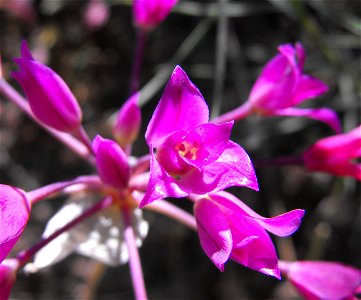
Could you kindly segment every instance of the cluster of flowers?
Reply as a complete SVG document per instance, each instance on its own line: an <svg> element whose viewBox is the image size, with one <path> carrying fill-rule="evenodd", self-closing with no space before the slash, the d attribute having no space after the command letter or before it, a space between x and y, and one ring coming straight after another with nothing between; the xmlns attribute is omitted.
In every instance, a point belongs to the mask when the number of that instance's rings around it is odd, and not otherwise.
<svg viewBox="0 0 361 300"><path fill-rule="evenodd" d="M25 91L27 102L2 78L0 91L64 144L95 167L97 175L80 176L72 180L51 184L29 192L5 184L0 185L1 224L0 241L0 299L7 299L15 281L17 271L23 267L29 271L35 271L60 261L74 251L112 265L129 264L136 299L147 299L138 252L148 230L148 224L142 217L142 209L148 209L167 215L197 231L202 249L219 270L223 271L225 263L230 259L249 268L280 279L282 272L308 299L343 299L356 294L361 289L361 271L352 267L330 262L305 261L293 262L279 261L272 241L267 232L283 237L293 234L300 225L305 210L298 209L270 218L260 216L239 199L224 189L237 185L258 191L257 178L249 156L241 146L229 139L234 122L255 113L265 116L302 116L325 122L337 135L320 140L305 151L300 159L307 170L326 172L339 176L351 176L361 181L361 164L357 162L361 155L361 126L347 133L342 133L337 115L329 108L313 109L294 108L302 102L325 93L328 87L321 81L303 73L305 52L301 44L279 46L279 53L266 65L252 89L248 101L238 108L210 121L208 107L202 95L180 66L176 66L148 125L145 136L150 152L142 157L131 156L132 145L140 133L141 113L138 103L140 95L135 92L121 108L113 128L114 141L97 135L91 142L82 126L82 112L74 96L66 84L53 70L34 59L27 45L23 41L20 57L13 59L21 70L11 73ZM13 258L6 258L20 237L28 221L33 204L61 193L72 195L72 199L49 221L42 239L32 247ZM139 1L133 3L134 21L139 31L149 31L155 28L169 13L177 1ZM190 214L164 200L168 197L185 198L193 202L194 214ZM99 196L95 200L89 197L89 193Z"/></svg>

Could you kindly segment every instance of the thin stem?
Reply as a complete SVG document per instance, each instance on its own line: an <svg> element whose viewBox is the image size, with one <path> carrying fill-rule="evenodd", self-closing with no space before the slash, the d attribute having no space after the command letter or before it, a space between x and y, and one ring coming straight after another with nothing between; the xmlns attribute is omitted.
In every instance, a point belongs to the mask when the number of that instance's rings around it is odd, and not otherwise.
<svg viewBox="0 0 361 300"><path fill-rule="evenodd" d="M219 115L221 108L222 97L224 85L224 81L226 66L226 62L228 31L228 18L225 13L225 8L227 0L219 0L219 12L217 33L216 50L215 77L214 75L214 96L212 104L212 113L211 117L213 118Z"/></svg>
<svg viewBox="0 0 361 300"><path fill-rule="evenodd" d="M76 178L72 180L50 184L29 192L27 192L27 196L32 205L39 202L45 198L53 196L60 192L63 192L66 187L78 185L76 186L85 189L94 189L101 188L105 185L101 181L99 177L95 175L90 175L88 176L81 176Z"/></svg>
<svg viewBox="0 0 361 300"><path fill-rule="evenodd" d="M125 229L124 232L124 238L128 248L129 258L129 265L135 297L136 299L140 300L144 300L148 299L145 286L142 268L134 232L132 225L131 212L128 208L124 207L122 210L123 220Z"/></svg>
<svg viewBox="0 0 361 300"><path fill-rule="evenodd" d="M283 165L303 165L303 160L301 156L296 156L298 157L282 157L273 159L263 160L258 160L254 162L254 165L256 168L261 167L282 166Z"/></svg>
<svg viewBox="0 0 361 300"><path fill-rule="evenodd" d="M110 197L106 197L85 211L80 215L72 221L67 224L46 238L42 239L36 244L27 250L21 252L17 257L20 263L20 266L22 266L26 263L42 248L59 236L63 233L69 230L87 218L93 215L99 211L108 207L113 203L113 199Z"/></svg>
<svg viewBox="0 0 361 300"><path fill-rule="evenodd" d="M235 120L240 120L245 118L252 113L252 107L247 100L246 102L237 108L233 110L214 118L210 121L213 123L221 123L230 121Z"/></svg>
<svg viewBox="0 0 361 300"><path fill-rule="evenodd" d="M137 29L136 49L135 52L133 63L131 79L130 84L130 91L129 95L131 96L132 95L139 90L139 85L141 70L145 47L147 39L148 33L146 30L141 29Z"/></svg>
<svg viewBox="0 0 361 300"><path fill-rule="evenodd" d="M61 132L52 128L48 127L38 120L32 112L29 106L27 101L13 88L4 78L0 78L0 93L2 94L15 104L25 113L43 128L47 131L54 137L65 145L82 158L89 162L93 164L94 159L92 154L86 146L68 133Z"/></svg>
<svg viewBox="0 0 361 300"><path fill-rule="evenodd" d="M94 155L93 149L92 147L92 143L90 139L83 126L80 126L78 131L75 134L75 135L88 149L90 153Z"/></svg>

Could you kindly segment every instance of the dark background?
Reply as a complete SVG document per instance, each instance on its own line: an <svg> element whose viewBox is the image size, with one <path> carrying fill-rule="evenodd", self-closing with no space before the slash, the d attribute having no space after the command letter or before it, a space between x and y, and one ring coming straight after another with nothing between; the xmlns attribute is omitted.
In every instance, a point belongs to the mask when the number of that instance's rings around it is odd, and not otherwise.
<svg viewBox="0 0 361 300"><path fill-rule="evenodd" d="M359 1L348 0L328 1L318 0L298 1L274 0L269 1L231 1L232 6L228 11L228 39L223 92L219 100L223 112L236 107L246 100L251 87L265 63L277 53L278 44L301 41L308 54L304 71L325 81L331 89L323 97L307 102L304 107L329 107L338 111L345 132L360 124L360 25L361 9ZM8 8L9 1L2 0L0 35L3 76L20 91L20 87L8 74L17 69L11 58L19 56L21 39L26 39L35 56L58 72L69 85L82 106L84 117L84 126L92 138L97 133L110 137L109 118L127 98L135 40L135 34L129 2L117 0L107 1L111 15L104 25L92 30L84 24L83 15L86 1L37 0L31 3L32 15L25 17ZM256 168L260 189L258 193L240 187L230 190L261 215L270 216L296 208L304 208L306 212L301 228L291 238L274 239L280 259L296 259L335 260L361 268L360 207L360 185L352 178L338 178L325 174L312 174L298 166ZM150 222L150 231L140 251L148 293L151 299L293 299L297 296L289 285L246 268L231 261L226 264L224 273L219 272L202 251L196 233L169 219L146 211L145 218ZM176 64L180 64L211 106L214 95L218 11L216 1L181 1L172 13L149 37L144 58L140 87L146 86L160 72L170 73ZM41 129L8 100L1 97L0 108L0 183L15 185L28 191L46 184L94 172L88 165ZM133 295L128 266L110 268L75 254L55 266L36 274L28 275L20 273L12 293L13 299L81 299L91 297L98 299L132 299ZM244 147L253 161L299 154L318 139L332 134L331 130L321 123L303 118L262 118L254 116L235 124L232 139ZM39 240L47 220L62 206L65 198L51 200L34 205L30 221L21 239L14 250L14 255ZM146 126L163 91L166 81L161 81L158 88L143 90L143 126L141 135L133 149L134 156L146 154L148 149L143 138ZM195 42L186 55L176 53L197 26L203 26L204 32L195 37ZM191 212L191 204L183 199L171 199L173 203ZM9 0L14 3L23 0Z"/></svg>

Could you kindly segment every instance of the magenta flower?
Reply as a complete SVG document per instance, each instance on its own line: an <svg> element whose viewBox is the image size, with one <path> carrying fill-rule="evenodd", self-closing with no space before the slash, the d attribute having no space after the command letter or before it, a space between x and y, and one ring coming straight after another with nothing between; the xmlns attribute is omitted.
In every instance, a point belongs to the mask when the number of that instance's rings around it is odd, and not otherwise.
<svg viewBox="0 0 361 300"><path fill-rule="evenodd" d="M161 22L167 17L172 9L176 4L178 0L133 0L133 16L134 24L139 27L146 30L150 30L157 26Z"/></svg>
<svg viewBox="0 0 361 300"><path fill-rule="evenodd" d="M319 171L341 176L350 176L355 178L361 182L361 163L356 160L361 158L361 126L358 127L347 133L336 135L322 139L317 142L304 152L303 157L303 161L306 168L311 171Z"/></svg>
<svg viewBox="0 0 361 300"><path fill-rule="evenodd" d="M20 189L11 186L0 184L0 220L1 224L0 237L0 264L12 249L22 233L28 221L31 208L31 204L27 197L25 192Z"/></svg>
<svg viewBox="0 0 361 300"><path fill-rule="evenodd" d="M196 219L198 232L202 248L214 264L222 271L227 260L231 259L247 267L265 274L273 276L280 279L280 272L278 266L278 258L273 244L266 230L274 234L282 237L290 235L296 231L300 225L301 220L304 214L304 210L297 209L272 218L265 218L257 214L241 201L234 196L226 192L222 191L217 193L201 196L196 202L194 206L194 214Z"/></svg>
<svg viewBox="0 0 361 300"><path fill-rule="evenodd" d="M190 193L203 194L223 189L230 186L246 186L253 189L258 190L258 186L253 167L247 154L240 146L229 140L233 123L213 124L208 123L209 115L208 108L199 90L195 87L181 68L177 66L173 72L159 103L151 119L146 132L146 140L151 149L150 180L146 193L140 207L157 200L168 196L177 197L184 197Z"/></svg>
<svg viewBox="0 0 361 300"><path fill-rule="evenodd" d="M285 44L278 47L280 53L268 62L264 68L261 74L253 86L248 101L242 106L220 117L215 119L215 123L219 120L239 119L253 112L266 116L300 116L315 119L323 122L330 126L336 132L340 132L340 126L338 118L336 114L333 110L326 108L313 109L299 108L293 107L305 101L321 95L329 89L326 84L319 80L303 73L303 69L306 56L301 43L297 43L295 47L290 44Z"/></svg>
<svg viewBox="0 0 361 300"><path fill-rule="evenodd" d="M82 117L82 112L74 96L67 85L58 74L48 67L34 60L28 48L27 43L23 40L21 48L21 57L13 60L20 66L20 70L11 74L21 85L27 97L32 111L37 118L43 123L58 130L66 132L73 132L79 129Z"/></svg>
<svg viewBox="0 0 361 300"><path fill-rule="evenodd" d="M135 141L138 136L140 130L141 122L141 112L139 107L138 102L140 95L139 93L136 93L130 97L124 104L119 111L116 122L113 129L113 135L120 146L124 149Z"/></svg>
<svg viewBox="0 0 361 300"><path fill-rule="evenodd" d="M357 299L353 297L361 286L361 270L357 269L353 267L344 265L340 263L323 261L300 261L292 262L280 261L279 264L282 273L286 274L288 279L306 299L310 300L319 299L337 300L344 299Z"/></svg>
<svg viewBox="0 0 361 300"><path fill-rule="evenodd" d="M120 146L115 142L109 139L105 139L98 135L93 141L93 149L96 156L96 164L98 173L103 182L109 185L118 189L122 189L127 188L130 177L130 168L128 164L128 160L126 155Z"/></svg>
<svg viewBox="0 0 361 300"><path fill-rule="evenodd" d="M19 261L15 259L5 259L0 265L0 299L4 300L8 299L12 288L16 280L17 270L19 266Z"/></svg>

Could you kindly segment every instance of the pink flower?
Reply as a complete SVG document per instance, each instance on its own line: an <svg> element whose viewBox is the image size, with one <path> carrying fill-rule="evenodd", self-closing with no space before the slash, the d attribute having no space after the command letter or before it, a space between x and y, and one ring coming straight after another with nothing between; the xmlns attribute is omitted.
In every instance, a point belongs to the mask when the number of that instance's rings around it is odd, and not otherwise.
<svg viewBox="0 0 361 300"><path fill-rule="evenodd" d="M83 15L83 20L85 24L89 29L93 29L94 30L100 28L108 21L110 13L108 5L102 0L89 0L84 10Z"/></svg>
<svg viewBox="0 0 361 300"><path fill-rule="evenodd" d="M176 4L178 0L133 0L133 16L134 24L139 27L146 30L150 30L157 26L161 22L167 17L172 9Z"/></svg>
<svg viewBox="0 0 361 300"><path fill-rule="evenodd" d="M342 299L354 299L353 297L356 293L357 289L361 289L361 270L335 262L319 261L300 261L292 262L280 261L279 266L282 272L286 275L288 279L306 299L310 300L319 299L337 300Z"/></svg>
<svg viewBox="0 0 361 300"><path fill-rule="evenodd" d="M304 152L303 157L304 164L308 170L325 172L340 176L351 176L361 181L361 164L356 160L361 158L361 126L358 127L347 133L336 135L322 139L317 142Z"/></svg>
<svg viewBox="0 0 361 300"><path fill-rule="evenodd" d="M137 105L140 95L139 93L136 93L130 97L124 104L119 111L115 125L113 129L113 134L116 140L123 149L134 142L138 136L140 130L141 122L141 112L138 103Z"/></svg>
<svg viewBox="0 0 361 300"><path fill-rule="evenodd" d="M0 265L0 299L4 300L8 299L12 288L16 280L17 270L19 266L19 261L15 259L5 259Z"/></svg>
<svg viewBox="0 0 361 300"><path fill-rule="evenodd" d="M1 224L0 237L0 263L4 260L16 243L23 231L28 221L31 208L31 204L27 197L25 192L20 189L11 186L0 184L0 220Z"/></svg>
<svg viewBox="0 0 361 300"><path fill-rule="evenodd" d="M74 96L64 81L52 70L46 66L34 60L28 48L27 44L24 40L21 47L21 57L13 60L20 66L20 70L11 74L21 85L28 99L32 111L39 120L46 125L65 132L72 132L79 129L82 116L81 110Z"/></svg>
<svg viewBox="0 0 361 300"><path fill-rule="evenodd" d="M192 83L178 65L173 72L159 103L151 119L146 132L146 140L151 149L150 180L146 193L140 207L157 200L168 196L177 197L183 197L191 193L202 194L223 189L230 186L246 186L253 189L258 190L258 186L253 167L247 154L240 146L229 140L233 123L212 124L208 123L209 113L207 105L198 89Z"/></svg>
<svg viewBox="0 0 361 300"><path fill-rule="evenodd" d="M122 189L127 188L130 177L130 168L128 164L128 160L126 155L120 146L115 142L109 139L105 139L98 135L93 141L93 149L96 156L96 164L98 173L103 182L118 189Z"/></svg>
<svg viewBox="0 0 361 300"><path fill-rule="evenodd" d="M340 126L338 118L336 114L333 110L327 108L311 109L293 107L307 100L321 95L329 89L326 84L319 80L303 73L303 69L306 56L301 43L298 43L294 46L290 44L285 44L278 47L280 53L268 62L264 68L261 74L253 86L248 101L243 105L235 110L215 119L215 123L219 120L223 121L233 119L239 119L253 112L266 116L300 116L310 118L324 122L336 132L340 132Z"/></svg>
<svg viewBox="0 0 361 300"><path fill-rule="evenodd" d="M301 220L304 214L304 210L297 209L272 218L264 218L253 211L241 201L234 196L226 192L222 191L217 193L201 196L196 202L194 206L194 213L196 220L201 245L206 254L218 268L223 272L226 260L231 259L247 267L265 274L273 276L280 279L280 272L278 266L278 258L273 244L266 230L272 233L282 237L290 235L296 231L300 225Z"/></svg>

